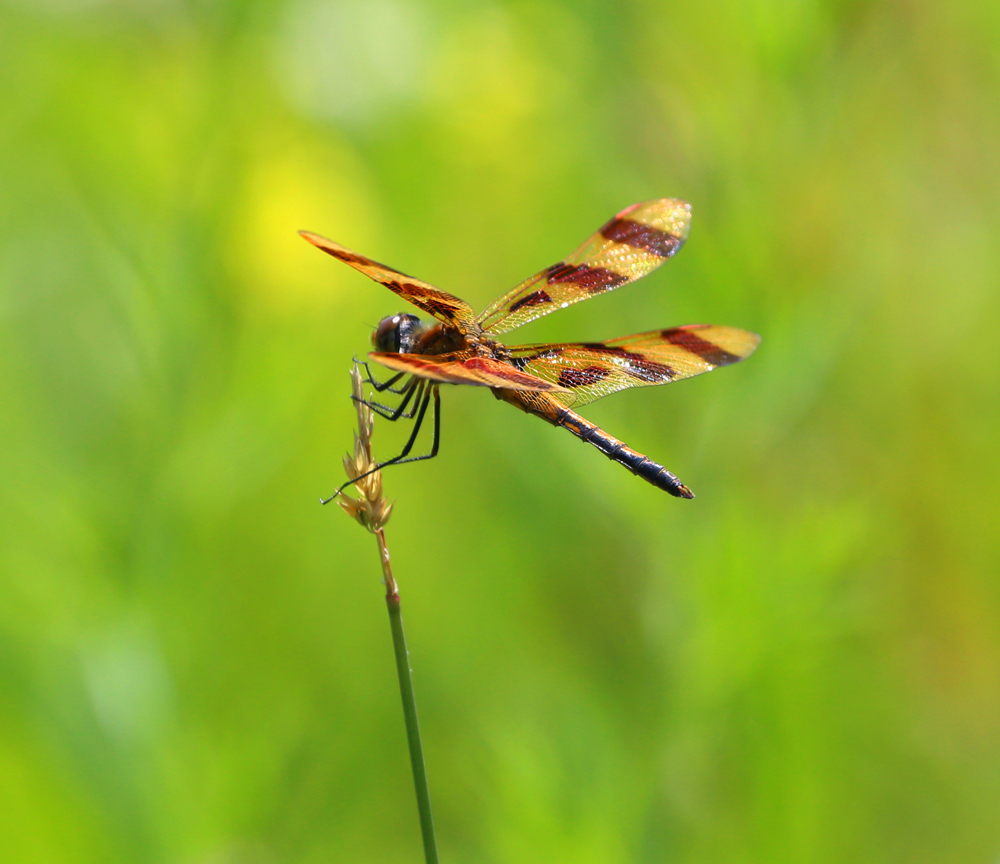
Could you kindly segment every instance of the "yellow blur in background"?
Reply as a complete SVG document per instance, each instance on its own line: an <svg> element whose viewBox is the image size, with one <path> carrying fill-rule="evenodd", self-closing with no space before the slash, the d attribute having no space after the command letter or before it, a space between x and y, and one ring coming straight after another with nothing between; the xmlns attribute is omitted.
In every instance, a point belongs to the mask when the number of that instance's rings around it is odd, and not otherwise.
<svg viewBox="0 0 1000 864"><path fill-rule="evenodd" d="M1 0L0 14L0 857L9 862L391 862L420 860L420 841L374 540L334 508L316 503L342 482L341 456L353 443L348 370L379 318L404 310L394 295L302 242L296 229L316 231L484 307L499 293L566 254L625 205L667 195L693 203L692 236L677 258L639 283L524 327L511 342L592 341L683 323L721 323L762 333L763 345L747 362L683 384L618 393L582 413L681 476L698 499L674 500L570 437L471 388L445 388L441 456L384 473L386 492L397 504L387 532L403 600L443 862L990 863L1000 859L1000 400L996 343L1000 325L1000 6L986 2L470 2L372 0ZM406 430L375 427L377 454L397 453Z"/></svg>

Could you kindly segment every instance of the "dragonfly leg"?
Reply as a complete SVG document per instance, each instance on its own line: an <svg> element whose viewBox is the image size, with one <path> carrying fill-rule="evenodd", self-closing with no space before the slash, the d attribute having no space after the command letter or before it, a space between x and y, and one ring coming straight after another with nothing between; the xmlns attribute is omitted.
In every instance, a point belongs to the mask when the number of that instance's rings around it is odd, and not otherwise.
<svg viewBox="0 0 1000 864"><path fill-rule="evenodd" d="M439 389L437 385L432 385L423 403L420 416L413 435L401 454L397 457L381 464L380 467L384 467L390 464L401 464L434 458L438 453L440 441L440 402ZM423 418L423 413L426 409L429 400L433 395L434 405L434 429L431 449L429 453L417 457L403 458L408 454L415 436L416 429Z"/></svg>
<svg viewBox="0 0 1000 864"><path fill-rule="evenodd" d="M346 487L383 468L390 466L434 458L438 454L440 439L440 404L439 389L436 384L430 386L420 398L420 406L414 427L406 444L399 455L378 464L368 471L343 484L328 499L321 499L321 504L326 504L335 499ZM414 445L418 433L422 425L432 396L434 401L434 436L430 453L407 458Z"/></svg>
<svg viewBox="0 0 1000 864"><path fill-rule="evenodd" d="M404 398L395 409L385 405L369 400L359 399L352 394L351 399L370 408L377 414L390 422L394 422L399 419L411 419L415 416L420 403L421 393L426 379L413 378L400 392L405 394ZM403 412L415 392L418 396L413 409L409 414Z"/></svg>
<svg viewBox="0 0 1000 864"><path fill-rule="evenodd" d="M354 365L365 367L366 376L364 380L372 386L378 392L388 391L398 395L405 392L406 387L396 389L391 386L402 377L405 373L398 373L384 382L377 381L372 374L370 367L367 361L359 360L356 356L353 359Z"/></svg>

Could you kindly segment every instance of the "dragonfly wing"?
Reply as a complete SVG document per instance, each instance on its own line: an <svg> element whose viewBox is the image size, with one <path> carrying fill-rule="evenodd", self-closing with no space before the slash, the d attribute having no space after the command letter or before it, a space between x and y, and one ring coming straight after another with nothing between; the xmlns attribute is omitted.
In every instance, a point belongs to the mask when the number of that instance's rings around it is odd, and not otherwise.
<svg viewBox="0 0 1000 864"><path fill-rule="evenodd" d="M622 389L668 383L697 375L740 361L753 353L760 341L758 334L730 327L711 325L689 325L670 329L653 331L596 343L573 343L530 345L511 348L512 362L519 369L535 377L557 384L567 392L553 394L553 398L568 406L579 407Z"/></svg>
<svg viewBox="0 0 1000 864"><path fill-rule="evenodd" d="M459 384L516 390L558 393L564 392L565 388L556 382L541 379L508 363L477 356L464 359L449 360L447 355L425 355L384 352L373 352L368 355L374 360L389 369L444 383Z"/></svg>
<svg viewBox="0 0 1000 864"><path fill-rule="evenodd" d="M691 216L690 204L677 199L659 199L631 206L614 217L570 256L526 280L490 305L477 319L479 326L491 335L499 335L556 310L636 280L651 272L676 253L688 236Z"/></svg>
<svg viewBox="0 0 1000 864"><path fill-rule="evenodd" d="M300 231L301 236L316 247L379 282L410 303L441 321L456 327L465 332L477 331L472 308L461 299L437 289L430 285L359 254L319 235L306 231Z"/></svg>

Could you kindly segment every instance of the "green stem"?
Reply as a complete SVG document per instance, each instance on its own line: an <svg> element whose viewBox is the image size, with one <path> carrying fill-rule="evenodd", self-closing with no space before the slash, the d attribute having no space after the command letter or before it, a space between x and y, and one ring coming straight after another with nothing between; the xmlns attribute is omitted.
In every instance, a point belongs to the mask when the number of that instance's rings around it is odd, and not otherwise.
<svg viewBox="0 0 1000 864"><path fill-rule="evenodd" d="M386 588L386 602L390 620L396 664L404 715L425 855L427 864L438 864L438 858L429 791L419 729L417 713L400 606L400 599L397 586L393 577L383 530L376 531Z"/></svg>

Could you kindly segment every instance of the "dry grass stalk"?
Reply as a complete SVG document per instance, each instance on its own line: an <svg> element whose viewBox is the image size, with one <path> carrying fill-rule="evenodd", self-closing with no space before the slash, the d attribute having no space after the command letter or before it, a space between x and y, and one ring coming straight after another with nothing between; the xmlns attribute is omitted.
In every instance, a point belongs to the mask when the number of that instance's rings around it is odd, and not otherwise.
<svg viewBox="0 0 1000 864"><path fill-rule="evenodd" d="M387 598L394 598L398 604L398 589L392 573L389 555L385 540L384 527L390 516L394 505L384 497L380 470L363 476L377 464L373 456L371 444L374 422L374 412L364 403L363 382L357 363L351 371L352 391L358 416L358 431L354 434L354 454L345 454L343 464L348 479L360 478L354 485L360 497L354 498L342 493L337 500L342 509L370 532L377 536L384 581L387 591Z"/></svg>
<svg viewBox="0 0 1000 864"><path fill-rule="evenodd" d="M390 516L393 505L386 500L383 494L381 471L375 471L353 484L360 497L352 498L343 494L337 500L344 511L372 533L377 534L383 529ZM352 389L358 417L358 430L355 434L353 454L346 454L343 463L348 480L364 474L372 469L376 463L372 454L371 441L373 429L373 412L364 402L362 377L356 364L352 370Z"/></svg>
<svg viewBox="0 0 1000 864"><path fill-rule="evenodd" d="M355 434L354 451L344 457L343 463L349 481L358 478L354 485L359 497L354 498L341 494L337 500L344 510L377 538L396 663L412 768L426 864L437 864L438 858L429 791L420 735L408 653L403 626L398 588L393 576L384 530L393 506L384 498L380 470L361 478L377 464L372 453L373 412L363 401L363 381L356 362L352 370L352 390L358 415L358 430Z"/></svg>

